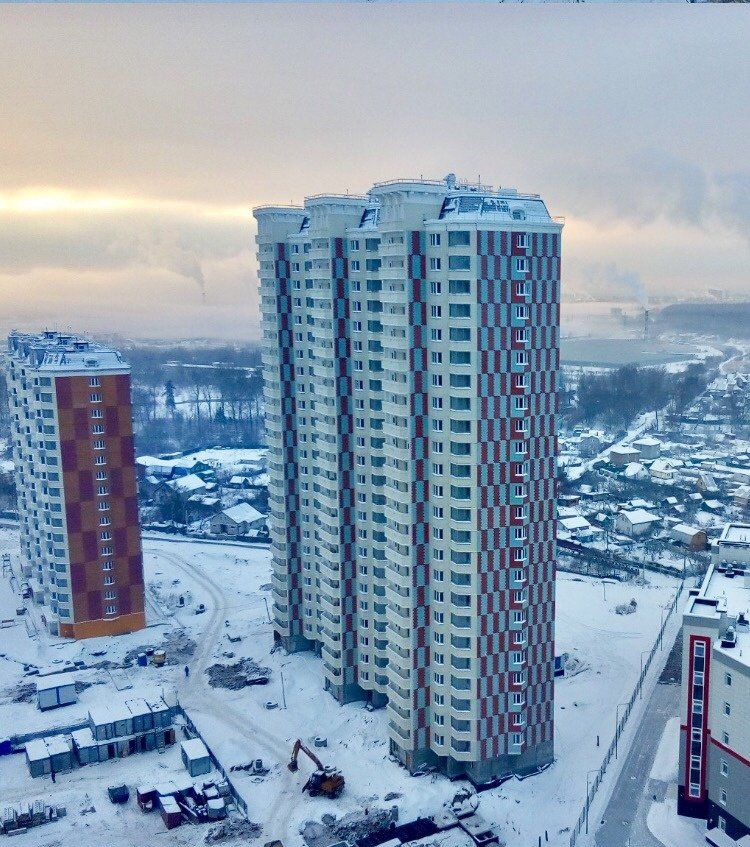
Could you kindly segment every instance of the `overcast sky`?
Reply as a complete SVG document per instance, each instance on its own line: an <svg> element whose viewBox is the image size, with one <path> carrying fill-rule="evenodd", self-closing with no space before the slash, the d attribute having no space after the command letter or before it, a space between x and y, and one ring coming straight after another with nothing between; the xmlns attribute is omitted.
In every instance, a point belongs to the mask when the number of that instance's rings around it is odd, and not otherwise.
<svg viewBox="0 0 750 847"><path fill-rule="evenodd" d="M475 6L457 5L147 6L0 6L0 328L46 324L142 336L258 338L258 306L251 205L298 202L307 194L366 190L374 181L409 176L441 177L448 173L543 194L552 214L565 216L563 283L568 293L658 295L699 294L712 287L750 293L750 109L750 20L742 6Z"/></svg>

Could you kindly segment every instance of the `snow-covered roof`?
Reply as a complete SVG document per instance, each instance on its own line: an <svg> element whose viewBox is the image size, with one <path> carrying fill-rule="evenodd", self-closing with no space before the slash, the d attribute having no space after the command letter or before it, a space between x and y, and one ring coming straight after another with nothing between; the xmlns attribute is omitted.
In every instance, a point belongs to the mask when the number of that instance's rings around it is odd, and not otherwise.
<svg viewBox="0 0 750 847"><path fill-rule="evenodd" d="M651 466L651 472L670 472L674 470L678 463L674 460L664 458L660 458L654 460Z"/></svg>
<svg viewBox="0 0 750 847"><path fill-rule="evenodd" d="M572 531L590 528L590 524L586 519L581 516L577 516L560 519L560 522L567 530Z"/></svg>
<svg viewBox="0 0 750 847"><path fill-rule="evenodd" d="M8 347L11 358L22 361L38 371L52 374L96 371L123 373L129 371L129 366L118 351L111 347L74 334L48 331L37 334L30 334L14 331L8 337Z"/></svg>
<svg viewBox="0 0 750 847"><path fill-rule="evenodd" d="M631 462L625 467L624 474L626 478L634 479L641 478L648 476L648 473L644 465L638 462Z"/></svg>
<svg viewBox="0 0 750 847"><path fill-rule="evenodd" d="M202 478L195 474L189 474L189 475L177 478L168 482L167 484L174 489L185 492L189 491L193 491L206 488L206 483Z"/></svg>
<svg viewBox="0 0 750 847"><path fill-rule="evenodd" d="M639 446L652 447L661 446L662 442L658 439L648 436L637 439L632 444L637 447Z"/></svg>
<svg viewBox="0 0 750 847"><path fill-rule="evenodd" d="M194 738L181 741L181 747L187 758L193 760L209 757L209 753L203 741L198 738Z"/></svg>
<svg viewBox="0 0 750 847"><path fill-rule="evenodd" d="M242 502L223 510L222 514L226 516L237 523L246 522L251 523L266 517L247 502Z"/></svg>
<svg viewBox="0 0 750 847"><path fill-rule="evenodd" d="M43 677L38 677L36 683L37 692L41 691L74 685L76 680L72 674L68 673L61 673Z"/></svg>
<svg viewBox="0 0 750 847"><path fill-rule="evenodd" d="M656 522L661 519L657 516L652 514L643 509L637 509L629 511L625 510L621 512L629 521L633 525Z"/></svg>
<svg viewBox="0 0 750 847"><path fill-rule="evenodd" d="M691 538L697 534L704 531L699 528L682 523L679 523L672 528L672 533Z"/></svg>

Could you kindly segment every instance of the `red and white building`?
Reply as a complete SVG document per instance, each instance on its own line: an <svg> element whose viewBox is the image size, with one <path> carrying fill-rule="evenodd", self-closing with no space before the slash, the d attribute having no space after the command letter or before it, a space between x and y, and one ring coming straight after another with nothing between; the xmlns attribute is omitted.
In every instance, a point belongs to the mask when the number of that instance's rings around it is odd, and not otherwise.
<svg viewBox="0 0 750 847"><path fill-rule="evenodd" d="M707 819L706 840L717 847L750 844L750 722L747 717L750 700L750 524L727 524L714 549L715 558L699 589L692 590L683 617L683 645L678 807L679 814Z"/></svg>
<svg viewBox="0 0 750 847"><path fill-rule="evenodd" d="M143 569L134 458L130 374L130 367L116 350L69 334L48 331L34 336L13 331L8 340L8 387L21 532L22 569L32 585L35 599L44 604L44 615L51 632L65 637L82 638L131 632L145 627Z"/></svg>
<svg viewBox="0 0 750 847"><path fill-rule="evenodd" d="M278 639L290 650L312 649L320 653L326 688L341 701L365 699L388 710L391 753L413 771L428 763L481 783L546 764L553 759L553 707L556 421L559 327L561 223L552 218L540 196L463 184L450 177L443 181L397 180L376 185L363 197L324 195L308 198L303 207L256 208L265 369L275 626Z"/></svg>

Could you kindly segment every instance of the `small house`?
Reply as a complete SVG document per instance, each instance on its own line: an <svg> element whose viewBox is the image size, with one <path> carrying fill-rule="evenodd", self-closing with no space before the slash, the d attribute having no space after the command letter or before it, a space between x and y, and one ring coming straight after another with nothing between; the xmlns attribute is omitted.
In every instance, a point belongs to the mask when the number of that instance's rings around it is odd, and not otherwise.
<svg viewBox="0 0 750 847"><path fill-rule="evenodd" d="M609 462L616 467L625 467L629 464L638 461L641 457L640 451L631 446L625 445L612 447L609 452Z"/></svg>
<svg viewBox="0 0 750 847"><path fill-rule="evenodd" d="M38 678L36 682L37 705L40 710L46 710L76 703L78 699L75 680L71 674L62 673Z"/></svg>
<svg viewBox="0 0 750 847"><path fill-rule="evenodd" d="M741 485L733 492L733 499L734 505L744 510L750 510L750 485Z"/></svg>
<svg viewBox="0 0 750 847"><path fill-rule="evenodd" d="M719 493L719 488L715 479L712 475L703 471L698 474L696 481L696 489L703 494L707 494L710 495Z"/></svg>
<svg viewBox="0 0 750 847"><path fill-rule="evenodd" d="M241 502L233 506L223 510L215 515L211 520L211 531L212 535L231 536L242 536L257 532L266 526L266 516L261 513L247 502Z"/></svg>
<svg viewBox="0 0 750 847"><path fill-rule="evenodd" d="M661 480L668 482L673 482L676 477L675 463L668 459L661 458L653 461L650 468L650 472L652 479Z"/></svg>
<svg viewBox="0 0 750 847"><path fill-rule="evenodd" d="M650 513L643 509L637 509L633 510L623 510L618 513L615 520L615 530L623 534L632 538L636 538L646 534L652 530L660 521L659 517Z"/></svg>
<svg viewBox="0 0 750 847"><path fill-rule="evenodd" d="M678 523L671 529L671 537L677 543L692 550L705 550L707 545L707 536L705 530L682 523Z"/></svg>
<svg viewBox="0 0 750 847"><path fill-rule="evenodd" d="M212 768L211 758L207 748L202 740L198 738L194 738L185 740L181 742L181 756L184 765L191 777L196 777L210 772Z"/></svg>

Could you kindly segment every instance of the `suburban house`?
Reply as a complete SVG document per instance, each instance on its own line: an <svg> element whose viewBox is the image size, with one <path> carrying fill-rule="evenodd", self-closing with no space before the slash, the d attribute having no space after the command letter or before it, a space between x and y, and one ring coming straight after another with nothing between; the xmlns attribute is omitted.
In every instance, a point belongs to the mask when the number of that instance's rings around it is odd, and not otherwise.
<svg viewBox="0 0 750 847"><path fill-rule="evenodd" d="M624 467L633 462L637 462L641 457L639 450L629 445L623 445L612 447L609 452L609 460L612 465L619 467Z"/></svg>
<svg viewBox="0 0 750 847"><path fill-rule="evenodd" d="M641 508L632 510L623 510L618 513L615 519L615 531L633 538L641 536L651 531L662 520L657 516Z"/></svg>
<svg viewBox="0 0 750 847"><path fill-rule="evenodd" d="M650 468L650 472L652 479L662 480L668 482L673 482L676 478L676 466L674 462L668 459L659 458L653 461Z"/></svg>
<svg viewBox="0 0 750 847"><path fill-rule="evenodd" d="M211 519L210 530L213 535L230 536L230 537L257 534L260 530L265 530L267 518L251 505L245 502L241 502L214 515Z"/></svg>

